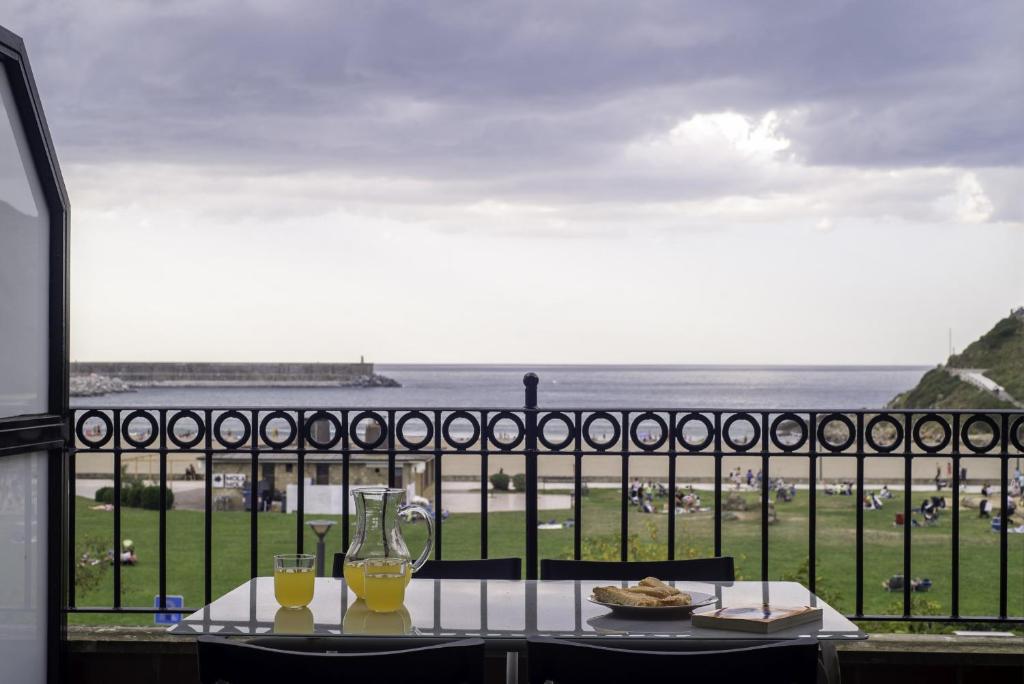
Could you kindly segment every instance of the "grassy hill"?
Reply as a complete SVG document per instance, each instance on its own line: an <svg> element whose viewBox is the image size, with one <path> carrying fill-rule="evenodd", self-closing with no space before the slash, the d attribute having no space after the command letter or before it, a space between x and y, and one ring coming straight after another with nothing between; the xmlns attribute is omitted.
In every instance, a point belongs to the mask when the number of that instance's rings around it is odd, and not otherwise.
<svg viewBox="0 0 1024 684"><path fill-rule="evenodd" d="M987 368L985 375L1003 386L1010 394L1019 399L1024 396L1024 318L1012 315L1000 321L987 333L958 354L950 357L948 365L955 368Z"/></svg>
<svg viewBox="0 0 1024 684"><path fill-rule="evenodd" d="M946 372L945 368L960 368L983 369L985 375L1001 385L1014 397L1020 400L1024 395L1024 319L1019 315L1012 315L1001 320L987 333L964 349L962 353L950 356L945 367L938 367L926 373L916 387L899 395L890 402L892 408L962 408L967 409L984 408L988 409L1015 408L1012 404L988 393Z"/></svg>

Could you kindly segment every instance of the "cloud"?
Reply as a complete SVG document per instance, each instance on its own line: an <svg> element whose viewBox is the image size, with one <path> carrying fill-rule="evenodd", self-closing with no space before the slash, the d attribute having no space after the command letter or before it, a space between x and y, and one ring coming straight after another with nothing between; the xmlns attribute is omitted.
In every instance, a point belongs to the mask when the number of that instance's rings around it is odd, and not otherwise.
<svg viewBox="0 0 1024 684"><path fill-rule="evenodd" d="M1018 183L1024 151L1024 48L1013 32L1024 23L1024 6L1016 2L796 2L781 8L764 3L651 2L640 5L526 2L349 4L200 1L176 3L43 2L16 2L6 21L27 39L61 158L83 168L176 169L189 176L238 178L241 190L282 182L303 196L303 182L327 192L308 204L283 202L301 213L333 200L391 213L427 206L471 219L482 201L511 206L503 222L539 224L557 232L590 213L660 215L653 223L704 225L707 216L720 220L802 220L812 225L821 215L975 222L1020 222Z"/></svg>

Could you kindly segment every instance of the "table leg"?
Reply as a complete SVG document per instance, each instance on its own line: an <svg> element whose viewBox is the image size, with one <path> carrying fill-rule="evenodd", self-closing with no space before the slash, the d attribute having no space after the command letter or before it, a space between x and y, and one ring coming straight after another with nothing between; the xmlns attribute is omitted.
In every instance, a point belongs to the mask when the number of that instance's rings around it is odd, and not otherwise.
<svg viewBox="0 0 1024 684"><path fill-rule="evenodd" d="M519 680L518 674L519 656L518 651L510 651L506 653L506 676L505 680L506 684L518 684Z"/></svg>

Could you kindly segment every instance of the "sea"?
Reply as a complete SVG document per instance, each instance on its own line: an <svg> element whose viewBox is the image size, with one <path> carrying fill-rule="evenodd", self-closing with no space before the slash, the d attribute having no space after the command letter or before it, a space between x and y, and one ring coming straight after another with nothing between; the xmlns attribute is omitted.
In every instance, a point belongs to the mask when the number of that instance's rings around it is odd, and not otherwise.
<svg viewBox="0 0 1024 684"><path fill-rule="evenodd" d="M725 365L480 365L376 364L376 373L398 380L402 387L202 387L145 388L129 393L72 398L72 407L231 407L440 408L516 408L524 406L524 374L532 372L538 376L538 405L542 408L683 408L847 410L881 408L899 393L912 388L929 368L925 366L756 366Z"/></svg>

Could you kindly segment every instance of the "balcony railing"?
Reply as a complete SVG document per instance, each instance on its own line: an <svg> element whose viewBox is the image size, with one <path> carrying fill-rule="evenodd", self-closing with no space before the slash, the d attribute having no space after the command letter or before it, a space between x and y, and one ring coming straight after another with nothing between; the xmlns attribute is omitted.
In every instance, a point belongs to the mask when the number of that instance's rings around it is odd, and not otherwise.
<svg viewBox="0 0 1024 684"><path fill-rule="evenodd" d="M302 480L308 456L325 455L342 467L342 549L349 544L349 483L353 458L379 458L393 487L399 465L410 457L429 460L433 469L433 507L443 511L442 467L445 457L456 454L479 456L480 558L488 557L489 457L516 455L525 461L525 577L538 577L538 465L548 456L572 457L573 558L581 558L584 542L584 460L619 459L621 486L619 513L620 560L628 560L631 464L637 459L662 459L667 465L667 492L674 493L688 459L705 458L713 461L713 551L721 556L723 545L723 492L730 486L723 478L723 460L739 456L760 458L760 579L769 579L769 516L773 458L800 458L807 481L807 584L816 591L819 465L841 457L855 461L854 611L848 617L859 620L1020 623L1024 616L1008 611L1010 582L1008 504L1010 459L1024 454L1024 411L839 410L740 410L696 408L562 409L538 408L536 375L524 376L525 400L523 408L350 408L240 407L82 408L73 410L74 446L69 449L70 495L67 560L71 578L76 572L75 496L76 456L89 453L111 454L114 491L112 533L115 550L120 548L122 516L122 458L148 454L159 460L158 483L167 487L169 454L192 454L204 463L203 602L211 603L214 505L212 475L215 464L228 455L248 461L250 577L257 576L259 515L257 507L260 458L272 454L294 455L298 476L295 551L303 552L305 491ZM912 612L913 465L916 458L951 459L950 613L921 615ZM864 511L866 458L901 465L904 491L902 514L902 614L864 614ZM993 514L1004 516L998 534L998 610L996 615L962 615L960 610L961 468L979 459L998 459L998 500ZM72 585L66 611L72 613L181 613L199 608L167 606L167 506L160 496L158 515L158 599L156 607L122 605L122 564L113 563L113 600L110 606L78 606ZM666 559L677 557L677 518L673 504L667 519ZM435 558L442 558L444 525L436 525Z"/></svg>

